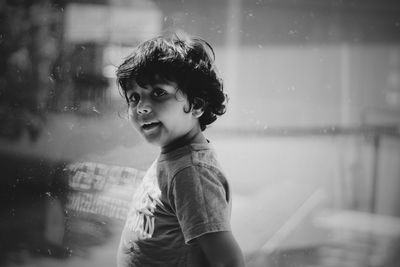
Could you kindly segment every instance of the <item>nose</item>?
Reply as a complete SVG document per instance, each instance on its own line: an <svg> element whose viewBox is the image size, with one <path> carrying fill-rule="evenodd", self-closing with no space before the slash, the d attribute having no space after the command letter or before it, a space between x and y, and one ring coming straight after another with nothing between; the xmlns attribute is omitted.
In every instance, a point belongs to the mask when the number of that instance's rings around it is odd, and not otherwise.
<svg viewBox="0 0 400 267"><path fill-rule="evenodd" d="M137 113L140 114L146 114L151 112L151 106L149 102L142 98L137 105Z"/></svg>

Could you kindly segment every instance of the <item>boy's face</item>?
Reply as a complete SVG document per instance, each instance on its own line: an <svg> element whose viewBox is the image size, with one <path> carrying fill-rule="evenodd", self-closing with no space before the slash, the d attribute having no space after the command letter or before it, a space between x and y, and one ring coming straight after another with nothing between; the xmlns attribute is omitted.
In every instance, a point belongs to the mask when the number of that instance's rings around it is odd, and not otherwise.
<svg viewBox="0 0 400 267"><path fill-rule="evenodd" d="M186 96L179 90L176 83L172 82L158 82L154 84L143 87L139 86L137 83L133 82L132 87L125 93L128 99L129 109L129 117L135 127L145 138L149 142L159 146L165 148L185 137L195 132L201 132L198 117L191 112L185 113L189 108L189 103Z"/></svg>

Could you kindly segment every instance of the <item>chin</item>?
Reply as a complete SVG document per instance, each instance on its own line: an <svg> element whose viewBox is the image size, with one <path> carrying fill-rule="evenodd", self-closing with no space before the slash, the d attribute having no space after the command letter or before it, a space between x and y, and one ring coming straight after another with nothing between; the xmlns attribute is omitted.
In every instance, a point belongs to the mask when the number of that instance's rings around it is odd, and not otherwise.
<svg viewBox="0 0 400 267"><path fill-rule="evenodd" d="M145 140L150 144L156 146L162 147L163 145L163 143L157 138L149 136L144 136Z"/></svg>

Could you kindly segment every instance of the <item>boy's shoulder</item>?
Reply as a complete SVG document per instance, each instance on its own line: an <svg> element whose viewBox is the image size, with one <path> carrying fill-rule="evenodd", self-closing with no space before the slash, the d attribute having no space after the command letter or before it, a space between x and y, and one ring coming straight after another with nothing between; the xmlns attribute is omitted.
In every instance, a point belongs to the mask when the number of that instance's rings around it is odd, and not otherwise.
<svg viewBox="0 0 400 267"><path fill-rule="evenodd" d="M202 167L214 169L220 169L220 166L217 160L216 155L214 150L210 144L191 144L180 148L176 150L171 153L165 154L161 154L159 159L159 163L163 168L167 168L169 175L173 176L180 171L186 168L191 167Z"/></svg>

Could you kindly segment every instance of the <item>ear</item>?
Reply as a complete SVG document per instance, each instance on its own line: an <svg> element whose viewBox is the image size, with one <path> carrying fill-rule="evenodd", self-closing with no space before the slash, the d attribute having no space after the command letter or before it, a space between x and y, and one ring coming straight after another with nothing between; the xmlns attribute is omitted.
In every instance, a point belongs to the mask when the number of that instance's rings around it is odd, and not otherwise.
<svg viewBox="0 0 400 267"><path fill-rule="evenodd" d="M192 113L194 117L198 118L202 116L204 112L204 107L205 103L203 99L196 97L195 96L194 101L192 107Z"/></svg>
<svg viewBox="0 0 400 267"><path fill-rule="evenodd" d="M204 113L203 109L192 109L192 113L195 118L200 118L203 114Z"/></svg>

